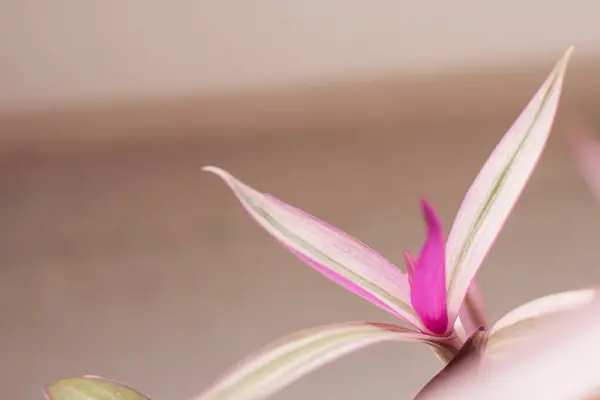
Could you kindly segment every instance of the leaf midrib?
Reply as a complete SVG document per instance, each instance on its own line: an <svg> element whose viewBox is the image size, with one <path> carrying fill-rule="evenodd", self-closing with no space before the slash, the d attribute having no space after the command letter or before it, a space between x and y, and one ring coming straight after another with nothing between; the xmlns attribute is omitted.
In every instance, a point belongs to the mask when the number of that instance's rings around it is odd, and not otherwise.
<svg viewBox="0 0 600 400"><path fill-rule="evenodd" d="M521 142L500 174L496 179L490 193L471 228L452 271L452 275L448 287L448 294L452 293L457 280L457 276L461 274L461 266L465 261L467 254L497 198L499 193L504 185L508 175L528 140L534 127L537 123L548 102L550 96L562 69L562 65L554 74L552 81L545 93L541 105L538 109Z"/></svg>

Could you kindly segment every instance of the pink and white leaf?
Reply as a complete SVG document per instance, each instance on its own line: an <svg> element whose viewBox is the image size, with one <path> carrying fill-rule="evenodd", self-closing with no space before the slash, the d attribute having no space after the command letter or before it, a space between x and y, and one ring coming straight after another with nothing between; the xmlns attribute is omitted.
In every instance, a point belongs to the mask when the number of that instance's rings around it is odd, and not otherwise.
<svg viewBox="0 0 600 400"><path fill-rule="evenodd" d="M454 222L448 238L446 263L447 267L448 307L453 321L457 314L469 287L484 259L521 194L543 151L552 127L560 96L567 64L573 49L569 49L502 139L484 165L464 198Z"/></svg>
<svg viewBox="0 0 600 400"><path fill-rule="evenodd" d="M600 364L600 303L597 299L590 303L563 313L553 314L530 331L528 337L507 348L503 358L485 358L481 360L472 360L452 370L443 380L422 397L426 400L453 399L478 399L495 400L518 399L568 400L577 399L591 399L600 397L600 383L598 376Z"/></svg>
<svg viewBox="0 0 600 400"><path fill-rule="evenodd" d="M269 195L261 193L240 181L224 170L214 167L204 167L206 171L213 172L225 181L232 190L245 209L259 225L300 258L328 278L386 310L391 312L421 330L426 330L416 315L410 303L410 289L406 274L383 257L359 241L336 228L316 218Z"/></svg>
<svg viewBox="0 0 600 400"><path fill-rule="evenodd" d="M442 348L443 346L427 335L401 327L384 323L348 322L305 330L291 335L266 347L234 367L205 392L198 396L194 400L250 400L263 399L279 391L309 373L341 357L368 346L387 341L418 341Z"/></svg>
<svg viewBox="0 0 600 400"><path fill-rule="evenodd" d="M597 290L593 289L582 289L552 294L536 299L520 306L511 311L501 318L493 327L488 335L487 352L497 352L503 348L508 343L520 340L530 335L531 330L541 323L545 319L549 317L554 317L556 314L582 307L591 303L597 296Z"/></svg>

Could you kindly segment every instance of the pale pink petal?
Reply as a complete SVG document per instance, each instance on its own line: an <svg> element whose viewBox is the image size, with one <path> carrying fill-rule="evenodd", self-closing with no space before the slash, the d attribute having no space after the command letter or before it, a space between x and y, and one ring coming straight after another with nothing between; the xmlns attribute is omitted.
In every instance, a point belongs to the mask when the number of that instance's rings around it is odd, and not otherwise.
<svg viewBox="0 0 600 400"><path fill-rule="evenodd" d="M465 196L448 237L446 262L447 270L448 306L451 324L456 317L469 287L483 261L524 188L541 155L552 127L560 96L567 64L572 49L569 49L550 75L502 139L488 159Z"/></svg>
<svg viewBox="0 0 600 400"><path fill-rule="evenodd" d="M444 350L444 345L427 335L401 327L388 324L361 322L349 322L310 329L293 334L265 347L230 370L205 392L198 396L195 400L235 399L240 400L253 400L264 399L313 371L343 356L371 345L386 341L420 341Z"/></svg>
<svg viewBox="0 0 600 400"><path fill-rule="evenodd" d="M427 237L418 257L410 282L411 286L411 300L413 308L426 327L435 334L441 335L447 332L448 324L448 318L446 304L445 254L445 238L441 220L431 205L423 199L422 204L423 213L427 227Z"/></svg>
<svg viewBox="0 0 600 400"><path fill-rule="evenodd" d="M295 254L332 280L359 295L402 318L422 331L424 327L410 305L410 290L406 274L377 253L356 239L304 212L280 201L269 195L262 194L241 182L225 171L215 167L206 167L205 170L215 173L225 181L233 191L245 209L264 229Z"/></svg>

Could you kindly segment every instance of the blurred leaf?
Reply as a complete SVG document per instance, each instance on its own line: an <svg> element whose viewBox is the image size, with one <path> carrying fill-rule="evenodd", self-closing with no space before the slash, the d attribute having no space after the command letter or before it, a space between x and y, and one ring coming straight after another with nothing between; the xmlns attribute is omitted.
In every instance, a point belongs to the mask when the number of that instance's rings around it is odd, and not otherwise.
<svg viewBox="0 0 600 400"><path fill-rule="evenodd" d="M577 167L588 187L599 203L600 201L600 140L596 139L591 133L589 128L582 123L575 125L569 135L571 147L575 155L575 159Z"/></svg>
<svg viewBox="0 0 600 400"><path fill-rule="evenodd" d="M501 345L507 343L529 336L534 327L548 317L554 317L556 314L584 306L592 302L597 296L597 291L594 289L582 289L558 293L542 297L522 305L509 312L498 321L490 331L487 347L487 353L497 352L501 349Z"/></svg>
<svg viewBox="0 0 600 400"><path fill-rule="evenodd" d="M73 377L61 379L45 387L45 394L48 400L150 400L148 397L123 384L98 377L87 376L85 377Z"/></svg>
<svg viewBox="0 0 600 400"><path fill-rule="evenodd" d="M600 302L596 299L590 303L557 315L553 318L546 318L534 327L524 339L506 349L502 358L483 357L479 360L467 361L450 371L441 385L436 385L422 398L427 400L468 399L502 400L513 399L528 399L559 400L592 399L600 393L600 381L598 377L600 364Z"/></svg>

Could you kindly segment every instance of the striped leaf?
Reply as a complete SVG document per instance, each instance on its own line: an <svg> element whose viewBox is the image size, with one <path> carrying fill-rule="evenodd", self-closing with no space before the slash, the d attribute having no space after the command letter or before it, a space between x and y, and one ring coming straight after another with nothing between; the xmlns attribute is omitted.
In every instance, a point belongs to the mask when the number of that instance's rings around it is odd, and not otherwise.
<svg viewBox="0 0 600 400"><path fill-rule="evenodd" d="M396 315L421 330L426 330L410 304L410 290L406 274L377 253L359 241L334 227L296 208L282 202L270 195L261 193L243 183L224 170L214 167L204 167L206 171L213 172L225 181L232 190L245 209L256 222L294 254L328 278L384 309Z"/></svg>
<svg viewBox="0 0 600 400"><path fill-rule="evenodd" d="M447 267L448 307L453 321L478 270L529 179L543 151L552 126L559 101L568 60L573 50L569 49L497 146L482 168L466 195L461 205L448 238L447 249Z"/></svg>
<svg viewBox="0 0 600 400"><path fill-rule="evenodd" d="M443 351L447 351L441 343L426 335L402 327L382 323L353 322L330 325L298 332L269 345L230 370L207 391L194 400L250 400L263 399L318 368L356 350L385 341L418 341L427 343Z"/></svg>

